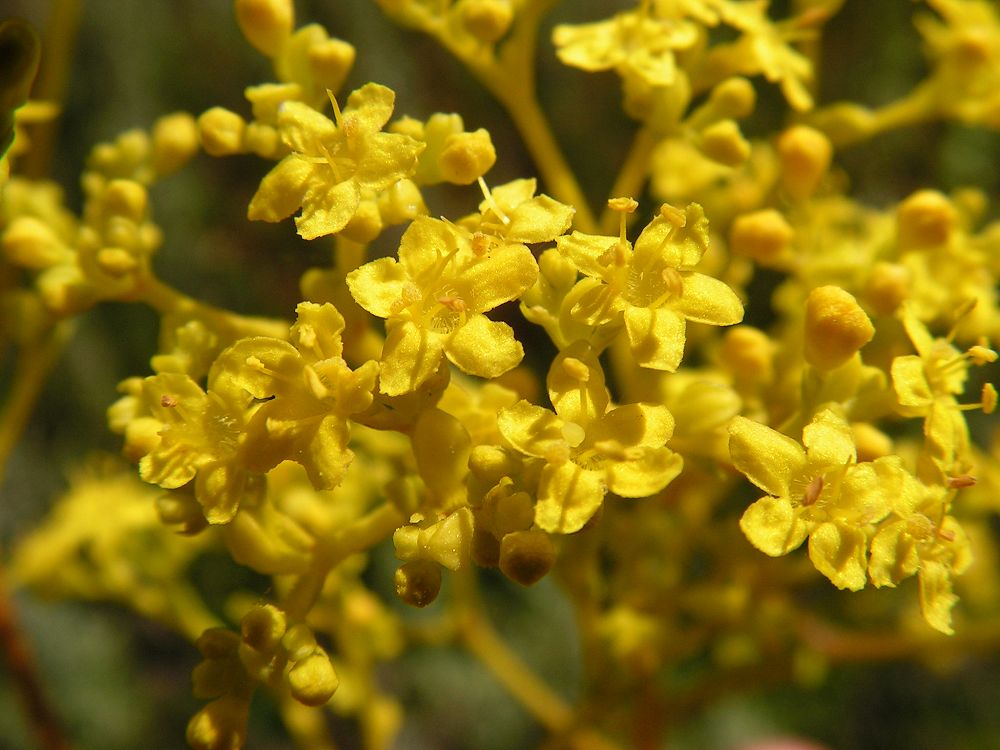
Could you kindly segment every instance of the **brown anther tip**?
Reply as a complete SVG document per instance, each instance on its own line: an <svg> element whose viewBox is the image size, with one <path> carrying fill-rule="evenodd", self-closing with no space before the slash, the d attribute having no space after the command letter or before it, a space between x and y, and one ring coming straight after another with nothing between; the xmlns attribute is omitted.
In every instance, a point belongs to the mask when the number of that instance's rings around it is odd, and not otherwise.
<svg viewBox="0 0 1000 750"><path fill-rule="evenodd" d="M160 405L165 408L172 408L177 406L178 402L177 398L174 396L169 394L165 394L161 396Z"/></svg>
<svg viewBox="0 0 1000 750"><path fill-rule="evenodd" d="M952 489L961 489L974 486L977 482L976 478L967 474L947 478L947 486Z"/></svg>

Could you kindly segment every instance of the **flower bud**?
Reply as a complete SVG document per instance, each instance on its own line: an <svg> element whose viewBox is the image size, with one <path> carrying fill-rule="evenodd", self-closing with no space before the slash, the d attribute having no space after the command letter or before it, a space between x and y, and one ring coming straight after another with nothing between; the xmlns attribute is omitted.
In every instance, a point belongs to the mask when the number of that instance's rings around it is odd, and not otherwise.
<svg viewBox="0 0 1000 750"><path fill-rule="evenodd" d="M155 502L155 506L161 522L182 534L189 535L197 533L209 525L203 514L201 506L189 491L175 490L159 496ZM134 420L155 423L159 430L160 423L156 420ZM125 441L128 443L128 432Z"/></svg>
<svg viewBox="0 0 1000 750"><path fill-rule="evenodd" d="M494 568L498 566L500 557L500 543L491 532L477 525L473 533L471 553L473 561L481 567Z"/></svg>
<svg viewBox="0 0 1000 750"><path fill-rule="evenodd" d="M732 77L721 82L713 88L709 100L715 113L722 117L741 119L752 113L756 103L756 92L750 81L741 77Z"/></svg>
<svg viewBox="0 0 1000 750"><path fill-rule="evenodd" d="M286 620L285 613L272 604L256 606L245 615L241 622L241 630L243 641L259 652L271 652L280 641L286 630Z"/></svg>
<svg viewBox="0 0 1000 750"><path fill-rule="evenodd" d="M416 184L410 179L401 179L389 188L379 193L376 200L382 220L386 225L402 224L428 212L420 191Z"/></svg>
<svg viewBox="0 0 1000 750"><path fill-rule="evenodd" d="M243 149L243 141L246 124L241 116L222 107L213 107L201 115L197 120L202 146L210 156L226 156L241 153Z"/></svg>
<svg viewBox="0 0 1000 750"><path fill-rule="evenodd" d="M873 268L865 288L865 301L876 312L883 315L890 315L895 313L909 295L911 277L908 269L902 265L884 262L878 262Z"/></svg>
<svg viewBox="0 0 1000 750"><path fill-rule="evenodd" d="M160 117L155 123L152 132L152 164L157 173L163 175L174 172L186 163L196 152L199 146L199 137L197 124L192 116L184 111Z"/></svg>
<svg viewBox="0 0 1000 750"><path fill-rule="evenodd" d="M49 226L39 219L32 216L20 216L13 220L2 236L2 247L4 255L12 264L25 268L39 270L70 261L73 256L72 251L63 244Z"/></svg>
<svg viewBox="0 0 1000 750"><path fill-rule="evenodd" d="M727 329L724 335L720 352L720 363L739 378L767 382L773 377L773 359L774 345L770 338L762 331L749 325L741 325L736 327Z"/></svg>
<svg viewBox="0 0 1000 750"><path fill-rule="evenodd" d="M317 644L312 630L305 623L297 623L288 629L282 637L281 644L289 659L293 661L299 661L304 659L310 654L317 650Z"/></svg>
<svg viewBox="0 0 1000 750"><path fill-rule="evenodd" d="M124 217L136 223L141 222L145 216L148 204L148 195L144 186L132 180L116 179L109 182L103 197L104 206L108 214Z"/></svg>
<svg viewBox="0 0 1000 750"><path fill-rule="evenodd" d="M205 659L221 659L235 654L240 642L239 636L229 629L218 627L206 629L196 640L195 646Z"/></svg>
<svg viewBox="0 0 1000 750"><path fill-rule="evenodd" d="M440 590L442 579L440 567L432 561L424 559L417 559L405 563L396 570L394 577L395 590L398 596L406 603L416 607L425 607L436 599Z"/></svg>
<svg viewBox="0 0 1000 750"><path fill-rule="evenodd" d="M339 684L339 679L327 654L322 649L318 649L302 660L295 663L289 672L287 677L291 695L302 704L313 707L321 706L327 703L333 696Z"/></svg>
<svg viewBox="0 0 1000 750"><path fill-rule="evenodd" d="M825 286L813 289L806 302L805 335L805 358L813 366L821 370L831 370L845 363L863 346L871 340L874 334L874 328L869 318L851 294L837 286Z"/></svg>
<svg viewBox="0 0 1000 750"><path fill-rule="evenodd" d="M444 180L453 184L463 185L472 183L492 168L496 160L496 153L489 134L486 130L481 128L473 132L456 133L448 137L443 150L439 157L439 169Z"/></svg>
<svg viewBox="0 0 1000 750"><path fill-rule="evenodd" d="M495 483L499 482L502 477L510 475L515 469L515 463L510 455L503 448L487 445L479 445L471 449L468 463L469 469L476 478L484 482Z"/></svg>
<svg viewBox="0 0 1000 750"><path fill-rule="evenodd" d="M513 18L513 11L510 0L464 0L460 5L459 11L462 25L471 34L482 41L491 44L502 38L510 28Z"/></svg>
<svg viewBox="0 0 1000 750"><path fill-rule="evenodd" d="M789 246L794 235L794 231L782 214L773 209L765 209L739 216L734 220L730 232L730 248L736 254L748 257L763 265L771 265L783 255Z"/></svg>
<svg viewBox="0 0 1000 750"><path fill-rule="evenodd" d="M852 435L857 449L857 461L862 462L873 461L879 458L893 454L893 442L891 438L868 422L853 422L851 426Z"/></svg>
<svg viewBox="0 0 1000 750"><path fill-rule="evenodd" d="M189 721L186 731L186 742L195 750L232 750L243 747L246 739L246 728L249 709L249 702L240 696L226 695L211 702L204 707Z"/></svg>
<svg viewBox="0 0 1000 750"><path fill-rule="evenodd" d="M725 119L708 126L701 133L700 148L703 154L714 161L727 166L737 166L745 161L750 155L751 148L749 143L743 136L737 123L731 119Z"/></svg>
<svg viewBox="0 0 1000 750"><path fill-rule="evenodd" d="M235 0L235 9L237 22L245 38L256 48L269 57L275 57L291 34L294 24L294 8L291 0Z"/></svg>
<svg viewBox="0 0 1000 750"><path fill-rule="evenodd" d="M777 147L782 169L782 186L791 198L796 201L804 200L810 197L829 168L832 157L832 145L826 136L819 131L809 127L800 125L791 127L782 133L778 140Z"/></svg>
<svg viewBox="0 0 1000 750"><path fill-rule="evenodd" d="M334 92L339 91L353 66L356 56L356 51L353 45L340 39L330 38L310 46L307 55L309 68L317 84L321 87Z"/></svg>
<svg viewBox="0 0 1000 750"><path fill-rule="evenodd" d="M943 245L947 243L956 227L957 213L948 198L940 192L931 190L921 190L911 195L898 206L897 217L898 247L902 250Z"/></svg>
<svg viewBox="0 0 1000 750"><path fill-rule="evenodd" d="M530 586L546 575L555 562L555 547L548 534L539 530L528 530L509 533L501 539L499 567L508 578L524 586Z"/></svg>

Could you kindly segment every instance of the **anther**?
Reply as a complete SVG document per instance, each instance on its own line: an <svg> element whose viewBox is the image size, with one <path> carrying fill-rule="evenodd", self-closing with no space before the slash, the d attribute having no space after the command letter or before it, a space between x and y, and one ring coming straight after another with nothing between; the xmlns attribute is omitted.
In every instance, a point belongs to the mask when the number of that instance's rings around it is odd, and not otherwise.
<svg viewBox="0 0 1000 750"><path fill-rule="evenodd" d="M175 396L168 394L164 394L161 396L160 403L161 407L168 408L172 408L178 406L178 400Z"/></svg>

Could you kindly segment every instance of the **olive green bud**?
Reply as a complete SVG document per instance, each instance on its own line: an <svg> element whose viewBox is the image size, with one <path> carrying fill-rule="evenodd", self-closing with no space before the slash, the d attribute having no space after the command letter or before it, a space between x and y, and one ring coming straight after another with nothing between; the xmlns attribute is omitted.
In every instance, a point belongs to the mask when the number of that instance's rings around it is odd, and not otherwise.
<svg viewBox="0 0 1000 750"><path fill-rule="evenodd" d="M244 642L255 650L262 652L269 652L273 650L281 639L285 632L287 623L285 613L273 605L267 604L257 606L250 610L243 618L241 624L242 637Z"/></svg>
<svg viewBox="0 0 1000 750"><path fill-rule="evenodd" d="M504 536L500 545L500 569L509 578L524 586L530 586L546 575L555 561L555 547L548 534L540 530L515 531Z"/></svg>
<svg viewBox="0 0 1000 750"><path fill-rule="evenodd" d="M332 697L339 685L339 679L327 654L321 649L317 648L314 652L295 664L289 672L287 677L291 695L299 702L312 707L317 707L326 704Z"/></svg>
<svg viewBox="0 0 1000 750"><path fill-rule="evenodd" d="M424 559L417 559L405 563L397 569L394 578L396 592L399 597L408 604L418 607L425 607L436 599L440 590L442 579L440 566L432 561Z"/></svg>

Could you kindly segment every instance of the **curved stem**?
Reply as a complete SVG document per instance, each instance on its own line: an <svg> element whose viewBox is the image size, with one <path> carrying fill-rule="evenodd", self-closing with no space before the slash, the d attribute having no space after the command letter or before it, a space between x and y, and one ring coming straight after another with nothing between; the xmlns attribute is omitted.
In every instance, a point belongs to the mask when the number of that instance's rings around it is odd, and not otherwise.
<svg viewBox="0 0 1000 750"><path fill-rule="evenodd" d="M239 338L254 336L265 336L282 339L287 339L289 325L287 321L268 318L242 315L206 304L186 295L153 277L149 276L143 279L135 295L136 301L141 301L153 308L161 315L174 314L187 314L203 319L218 331Z"/></svg>
<svg viewBox="0 0 1000 750"><path fill-rule="evenodd" d="M659 141L649 126L643 126L636 132L631 145L608 197L631 197L637 199L644 189L650 173L649 162L651 154ZM617 229L620 214L606 207L601 216L600 232L612 235Z"/></svg>
<svg viewBox="0 0 1000 750"><path fill-rule="evenodd" d="M507 111L538 169L546 188L555 198L576 208L575 224L581 231L596 232L597 224L588 202L552 131L551 127L537 100L535 65L538 31L542 18L558 0L544 0L526 5L519 11L513 28L496 57L488 47L458 43L442 24L424 28L444 47L462 62Z"/></svg>
<svg viewBox="0 0 1000 750"><path fill-rule="evenodd" d="M318 541L313 553L313 562L309 570L300 576L293 586L284 603L284 607L289 623L303 620L319 597L327 577L334 566L352 554L366 551L385 539L405 520L401 512L391 503L385 503L347 526L338 530L328 538Z"/></svg>
<svg viewBox="0 0 1000 750"><path fill-rule="evenodd" d="M56 361L71 333L72 325L69 321L63 321L50 330L44 340L28 344L19 352L12 383L0 416L0 484L3 480L7 461L32 412L47 378L47 374Z"/></svg>

